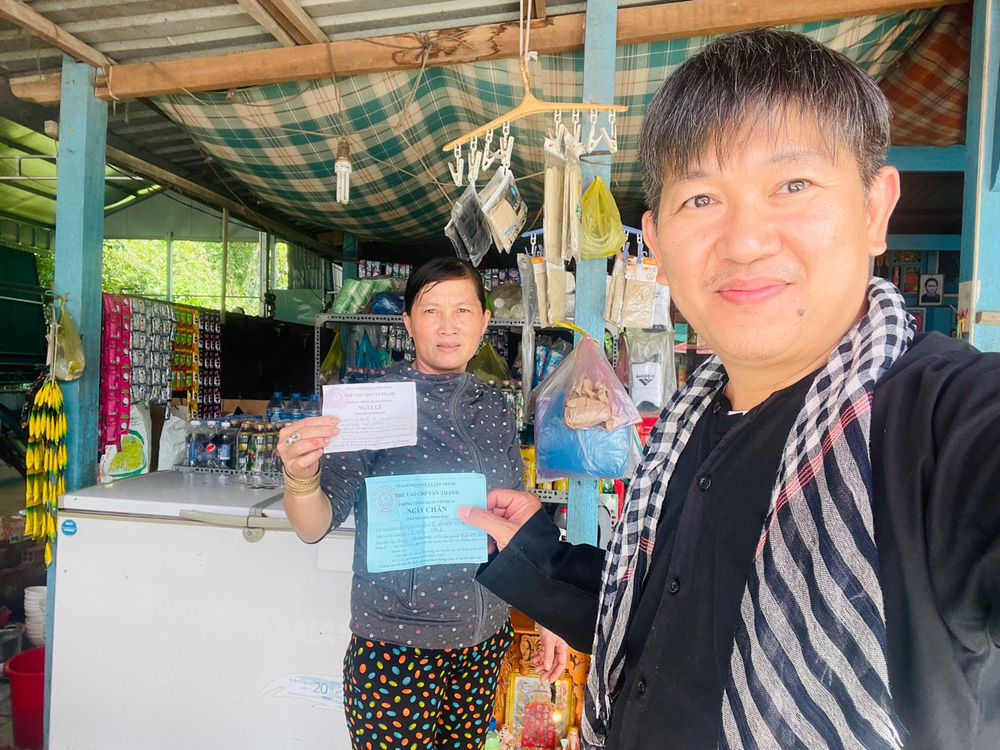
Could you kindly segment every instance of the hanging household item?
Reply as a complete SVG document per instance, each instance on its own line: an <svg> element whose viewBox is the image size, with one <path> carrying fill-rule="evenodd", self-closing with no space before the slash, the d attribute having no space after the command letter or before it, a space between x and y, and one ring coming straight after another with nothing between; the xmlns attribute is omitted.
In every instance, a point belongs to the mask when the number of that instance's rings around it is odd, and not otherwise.
<svg viewBox="0 0 1000 750"><path fill-rule="evenodd" d="M625 285L620 322L621 327L632 328L648 328L652 326L656 289L657 265L654 259L645 256L641 235L638 240L637 257L628 259L625 274Z"/></svg>
<svg viewBox="0 0 1000 750"><path fill-rule="evenodd" d="M537 59L537 52L530 51L530 3L520 0L519 25L519 67L524 90L522 101L517 106L487 123L443 145L443 151L455 153L455 165L449 164L449 169L456 185L461 186L461 178L466 166L461 154L462 145L484 136L488 139L493 132L502 127L506 141L502 140L500 149L502 162L506 158L504 166L510 166L510 153L513 147L513 136L509 135L509 124L532 115L552 113L574 109L590 109L593 132L597 119L597 112L626 112L629 108L623 105L574 102L552 102L540 100L533 95L526 63L530 59ZM612 128L612 134L607 136L610 151L614 133L614 124L608 115ZM608 130L601 128L602 137ZM484 156L484 161L490 157Z"/></svg>
<svg viewBox="0 0 1000 750"><path fill-rule="evenodd" d="M626 283L626 264L628 245L626 244L615 259L612 272L608 280L605 313L605 320L608 325L616 328L620 326L621 315Z"/></svg>
<svg viewBox="0 0 1000 750"><path fill-rule="evenodd" d="M25 456L26 472L26 516L25 535L45 543L45 563L50 565L52 558L52 545L55 539L55 514L58 497L65 492L65 471L67 463L66 437L67 427L62 393L54 377L54 367L50 367L46 380L35 394L28 422L28 443ZM51 360L55 360L58 347L59 326L53 319L49 334L49 351Z"/></svg>
<svg viewBox="0 0 1000 750"><path fill-rule="evenodd" d="M474 183L470 183L462 195L452 206L451 218L445 229L445 234L451 241L458 257L478 266L494 241L492 232Z"/></svg>
<svg viewBox="0 0 1000 750"><path fill-rule="evenodd" d="M339 143L335 164L336 184L336 202L347 205L349 203L350 195L350 177L352 170L350 156L349 141L344 137Z"/></svg>
<svg viewBox="0 0 1000 750"><path fill-rule="evenodd" d="M564 129L563 138L563 152L565 159L565 166L563 178L562 237L563 260L567 261L571 259L580 260L580 245L582 214L582 176L580 158L585 149L579 140L579 129L577 125L575 133ZM578 121L580 113L574 112L574 122Z"/></svg>
<svg viewBox="0 0 1000 750"><path fill-rule="evenodd" d="M600 177L595 177L581 199L581 211L580 256L584 259L595 259L609 257L619 251L625 243L626 238L618 208L608 188Z"/></svg>
<svg viewBox="0 0 1000 750"><path fill-rule="evenodd" d="M498 249L503 252L509 252L524 226L527 216L527 208L521 196L511 171L505 167L500 167L483 190L480 199L482 204L481 211ZM478 261L473 262L478 266Z"/></svg>
<svg viewBox="0 0 1000 750"><path fill-rule="evenodd" d="M80 333L71 316L66 310L62 299L57 298L53 309L58 311L58 342L53 347L52 337L56 337L56 331L53 327L47 335L50 344L49 351L54 353L53 361L46 362L52 369L56 380L71 381L79 378L83 373L85 366L85 358Z"/></svg>
<svg viewBox="0 0 1000 750"><path fill-rule="evenodd" d="M615 374L598 342L584 334L575 348L537 390L535 398L536 461L540 478L559 476L621 477L626 474L632 454L634 427L642 420L625 389Z"/></svg>
<svg viewBox="0 0 1000 750"><path fill-rule="evenodd" d="M563 228L564 186L566 162L562 147L563 143L557 130L556 136L545 138L543 148L545 169L544 174L544 207L543 217L544 245L546 249L546 257L563 259Z"/></svg>
<svg viewBox="0 0 1000 750"><path fill-rule="evenodd" d="M630 394L638 410L645 413L657 413L665 407L676 388L676 373L674 351L673 331L645 331L630 328L627 335L630 364L629 381Z"/></svg>

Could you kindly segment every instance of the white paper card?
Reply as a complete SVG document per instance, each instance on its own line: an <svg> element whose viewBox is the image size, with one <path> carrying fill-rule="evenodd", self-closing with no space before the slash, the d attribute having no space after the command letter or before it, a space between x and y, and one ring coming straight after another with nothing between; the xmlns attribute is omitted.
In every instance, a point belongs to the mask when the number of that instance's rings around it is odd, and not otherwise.
<svg viewBox="0 0 1000 750"><path fill-rule="evenodd" d="M323 415L339 417L339 432L325 449L326 453L381 449L417 445L417 411L415 382L406 382L383 382L356 384L328 385L323 388Z"/></svg>

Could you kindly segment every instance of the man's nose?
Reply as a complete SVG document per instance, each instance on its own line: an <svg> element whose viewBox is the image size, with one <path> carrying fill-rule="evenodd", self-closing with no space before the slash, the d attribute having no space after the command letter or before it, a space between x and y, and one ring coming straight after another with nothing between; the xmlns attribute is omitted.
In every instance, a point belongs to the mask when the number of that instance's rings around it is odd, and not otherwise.
<svg viewBox="0 0 1000 750"><path fill-rule="evenodd" d="M716 245L716 252L722 258L738 264L749 264L760 259L777 253L780 247L780 239L763 201L755 198L744 197L728 201L726 206Z"/></svg>

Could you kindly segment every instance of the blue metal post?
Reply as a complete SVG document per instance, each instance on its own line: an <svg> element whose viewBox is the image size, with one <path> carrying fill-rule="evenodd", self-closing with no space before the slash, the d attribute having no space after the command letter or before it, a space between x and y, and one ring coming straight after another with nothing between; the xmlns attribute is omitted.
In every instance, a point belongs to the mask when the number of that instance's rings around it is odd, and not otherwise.
<svg viewBox="0 0 1000 750"><path fill-rule="evenodd" d="M77 324L81 333L86 365L81 379L60 384L64 395L67 424L67 491L95 483L98 457L98 406L101 322L101 272L103 240L105 156L106 151L107 105L94 96L95 69L64 55L62 70L57 181L54 288L66 298L66 309ZM58 560L56 546L54 558L47 572L48 604L47 643L52 644L55 618L55 589ZM52 646L46 651L45 712L44 720L46 741L48 736L52 664Z"/></svg>
<svg viewBox="0 0 1000 750"><path fill-rule="evenodd" d="M1000 351L1000 327L994 319L990 322L976 323L976 314L987 312L1000 313L1000 186L998 182L998 162L1000 158L1000 102L998 98L998 80L1000 76L1000 0L975 0L970 67L966 144L961 279L980 283L979 297L971 321L970 342L983 351Z"/></svg>
<svg viewBox="0 0 1000 750"><path fill-rule="evenodd" d="M617 5L616 0L588 0L586 13L584 51L584 102L614 103L616 49ZM576 295L575 322L603 346L607 264L603 259L578 262L576 274ZM567 526L567 537L570 542L597 544L598 488L594 481L572 480L570 484ZM594 178L599 177L609 186L611 181L611 156L589 156L581 167L584 190ZM584 133L589 132L589 113L583 111ZM598 125L610 129L606 114L602 114Z"/></svg>

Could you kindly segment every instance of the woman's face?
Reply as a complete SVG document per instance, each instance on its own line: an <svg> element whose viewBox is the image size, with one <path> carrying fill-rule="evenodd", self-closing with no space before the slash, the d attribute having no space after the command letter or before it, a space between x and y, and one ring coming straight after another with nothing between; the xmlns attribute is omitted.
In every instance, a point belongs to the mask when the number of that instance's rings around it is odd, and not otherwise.
<svg viewBox="0 0 1000 750"><path fill-rule="evenodd" d="M483 310L473 281L464 278L447 280L426 285L420 292L414 302L410 313L403 316L404 323L415 344L416 356L414 367L419 371L431 374L457 373L464 372L469 361L475 355L490 318L490 312Z"/></svg>

